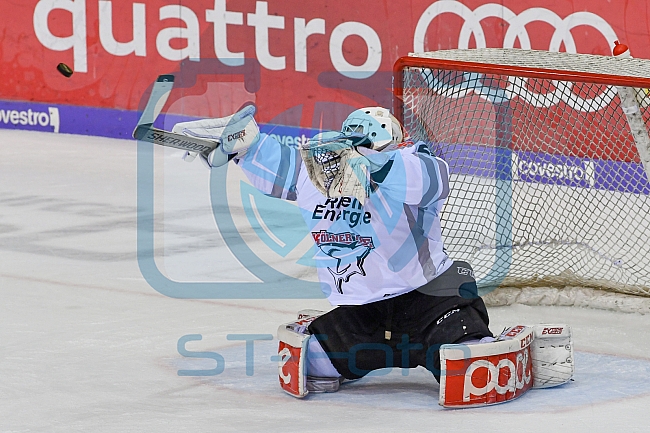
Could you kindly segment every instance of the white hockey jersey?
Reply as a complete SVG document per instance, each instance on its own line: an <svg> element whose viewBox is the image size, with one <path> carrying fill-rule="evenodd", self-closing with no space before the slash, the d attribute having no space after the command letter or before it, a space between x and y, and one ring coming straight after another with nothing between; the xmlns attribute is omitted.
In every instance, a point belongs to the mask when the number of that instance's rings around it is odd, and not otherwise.
<svg viewBox="0 0 650 433"><path fill-rule="evenodd" d="M382 151L390 155L390 162L372 176L377 186L363 206L352 197L328 198L321 194L311 182L297 148L281 144L270 136L262 133L260 140L237 162L253 185L263 193L273 197L297 201L317 249L315 260L322 289L332 305L356 305L369 303L408 292L423 285L448 269L452 263L445 251L441 237L440 212L449 191L449 170L446 161L432 156L424 142Z"/></svg>

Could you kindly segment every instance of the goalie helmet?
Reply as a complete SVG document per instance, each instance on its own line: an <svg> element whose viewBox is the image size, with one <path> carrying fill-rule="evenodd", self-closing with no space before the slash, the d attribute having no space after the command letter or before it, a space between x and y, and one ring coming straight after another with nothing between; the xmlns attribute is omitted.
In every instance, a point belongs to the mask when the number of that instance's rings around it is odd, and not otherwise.
<svg viewBox="0 0 650 433"><path fill-rule="evenodd" d="M366 135L372 143L371 148L375 150L380 151L389 145L395 143L402 143L404 136L403 128L397 119L387 109L380 107L367 107L356 110L349 115L343 123L342 128L342 133L358 133Z"/></svg>

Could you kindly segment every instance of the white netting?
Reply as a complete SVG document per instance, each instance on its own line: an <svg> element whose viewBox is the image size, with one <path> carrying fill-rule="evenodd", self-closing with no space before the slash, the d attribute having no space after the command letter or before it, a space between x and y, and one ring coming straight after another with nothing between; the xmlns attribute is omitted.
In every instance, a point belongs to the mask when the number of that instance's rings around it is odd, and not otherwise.
<svg viewBox="0 0 650 433"><path fill-rule="evenodd" d="M421 53L410 53L409 57L416 57L467 62L503 66L511 66L532 69L536 68L540 69L608 75L615 77L623 77L650 78L650 62L645 59L640 59L606 56L532 50L497 48L484 48L482 49L461 49L443 50Z"/></svg>
<svg viewBox="0 0 650 433"><path fill-rule="evenodd" d="M439 51L413 55L413 62L403 70L404 127L413 139L429 141L434 152L450 164L452 175L451 193L442 215L443 233L448 251L453 258L466 260L473 264L480 287L509 286L578 286L612 290L638 295L650 295L650 187L615 87L591 82L509 76L499 73L500 65L557 71L582 72L611 76L650 77L650 61L586 55L505 49ZM418 65L418 57L457 60L495 65L488 75L483 69L451 70L441 66L431 69ZM637 89L643 117L647 125L649 115L644 90Z"/></svg>

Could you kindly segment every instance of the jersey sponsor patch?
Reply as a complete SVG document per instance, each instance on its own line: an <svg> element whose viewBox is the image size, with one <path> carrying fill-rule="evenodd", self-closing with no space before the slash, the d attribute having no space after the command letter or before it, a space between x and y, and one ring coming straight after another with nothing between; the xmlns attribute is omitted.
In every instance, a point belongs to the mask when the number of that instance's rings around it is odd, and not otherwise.
<svg viewBox="0 0 650 433"><path fill-rule="evenodd" d="M339 293L343 295L343 284L349 281L353 275L358 274L362 276L366 275L365 271L363 267L365 259L374 247L375 249L372 237L366 237L352 232L332 233L325 230L317 232L312 232L312 237L317 247L326 255L336 259L336 267L328 267L329 272L333 276L336 288Z"/></svg>
<svg viewBox="0 0 650 433"><path fill-rule="evenodd" d="M328 220L332 222L342 220L348 223L351 229L360 224L370 224L372 217L371 213L363 210L362 205L356 198L346 197L340 197L338 198L327 198L325 202L316 204L312 213L312 220Z"/></svg>

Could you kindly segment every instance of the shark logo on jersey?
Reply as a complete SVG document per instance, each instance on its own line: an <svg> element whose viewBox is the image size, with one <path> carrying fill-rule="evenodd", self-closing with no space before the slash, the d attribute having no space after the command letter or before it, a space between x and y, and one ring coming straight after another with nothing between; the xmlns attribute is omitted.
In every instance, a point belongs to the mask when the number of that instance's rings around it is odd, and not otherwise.
<svg viewBox="0 0 650 433"><path fill-rule="evenodd" d="M342 233L331 233L324 230L311 233L315 243L324 254L337 260L336 268L328 267L329 272L333 275L336 288L339 293L343 294L342 284L347 282L354 274L366 275L363 265L366 257L374 247L372 237L366 237L353 233L348 232Z"/></svg>

